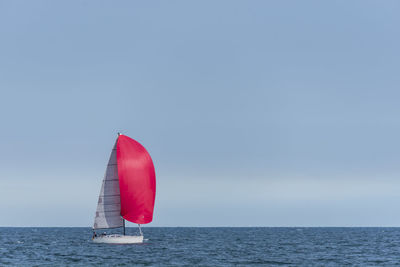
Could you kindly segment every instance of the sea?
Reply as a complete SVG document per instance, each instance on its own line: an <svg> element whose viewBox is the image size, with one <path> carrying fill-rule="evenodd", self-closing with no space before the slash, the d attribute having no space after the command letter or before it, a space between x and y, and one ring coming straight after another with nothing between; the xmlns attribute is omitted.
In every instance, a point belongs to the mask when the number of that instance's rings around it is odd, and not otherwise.
<svg viewBox="0 0 400 267"><path fill-rule="evenodd" d="M400 266L400 228L295 228L258 227L240 228L220 227L216 228L166 227L143 227L145 242L141 244L121 245L99 244L91 242L92 230L88 228L15 228L1 227L0 232L0 266L185 266L343 266L347 265L362 266ZM133 235L138 233L136 228L127 228L127 234Z"/></svg>

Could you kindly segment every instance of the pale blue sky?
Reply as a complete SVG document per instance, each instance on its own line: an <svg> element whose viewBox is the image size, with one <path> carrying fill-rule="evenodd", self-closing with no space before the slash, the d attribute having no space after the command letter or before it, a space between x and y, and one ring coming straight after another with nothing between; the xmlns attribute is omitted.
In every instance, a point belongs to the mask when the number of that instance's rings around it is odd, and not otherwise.
<svg viewBox="0 0 400 267"><path fill-rule="evenodd" d="M6 1L0 1L0 148L0 226L91 226L101 182L107 160L118 130L142 143L154 158L157 177L156 211L153 226L400 226L400 104L400 16L400 3L395 1Z"/></svg>

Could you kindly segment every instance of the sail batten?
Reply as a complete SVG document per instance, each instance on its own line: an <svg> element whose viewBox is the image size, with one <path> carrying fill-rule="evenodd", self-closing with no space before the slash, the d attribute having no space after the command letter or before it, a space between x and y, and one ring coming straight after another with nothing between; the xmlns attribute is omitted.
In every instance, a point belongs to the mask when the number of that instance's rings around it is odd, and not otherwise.
<svg viewBox="0 0 400 267"><path fill-rule="evenodd" d="M93 229L97 229L116 228L123 226L123 219L120 214L121 209L120 200L120 195L118 175L117 165L116 150L116 142L113 148L108 162L99 196L94 223Z"/></svg>

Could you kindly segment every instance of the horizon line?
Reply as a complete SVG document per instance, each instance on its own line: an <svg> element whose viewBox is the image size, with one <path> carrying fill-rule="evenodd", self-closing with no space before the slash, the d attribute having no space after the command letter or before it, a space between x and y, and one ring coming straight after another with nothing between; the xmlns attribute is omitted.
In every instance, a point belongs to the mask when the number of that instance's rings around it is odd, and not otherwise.
<svg viewBox="0 0 400 267"><path fill-rule="evenodd" d="M147 228L400 228L400 224L399 226L144 226ZM0 228L87 228L92 229L92 227L86 226L0 226ZM127 226L124 228L137 228L137 226ZM107 230L107 228L103 229L100 230ZM141 225L142 227L145 225Z"/></svg>

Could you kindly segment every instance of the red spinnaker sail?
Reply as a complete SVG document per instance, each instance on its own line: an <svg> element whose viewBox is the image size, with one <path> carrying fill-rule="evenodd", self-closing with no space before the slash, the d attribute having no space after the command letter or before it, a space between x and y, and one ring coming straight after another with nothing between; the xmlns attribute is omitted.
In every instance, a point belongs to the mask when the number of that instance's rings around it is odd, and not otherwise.
<svg viewBox="0 0 400 267"><path fill-rule="evenodd" d="M139 224L144 224L152 222L155 199L156 185L154 165L149 154L141 144L134 140L124 135L119 135L117 143L117 163L120 189L121 209L121 216L128 221Z"/></svg>

